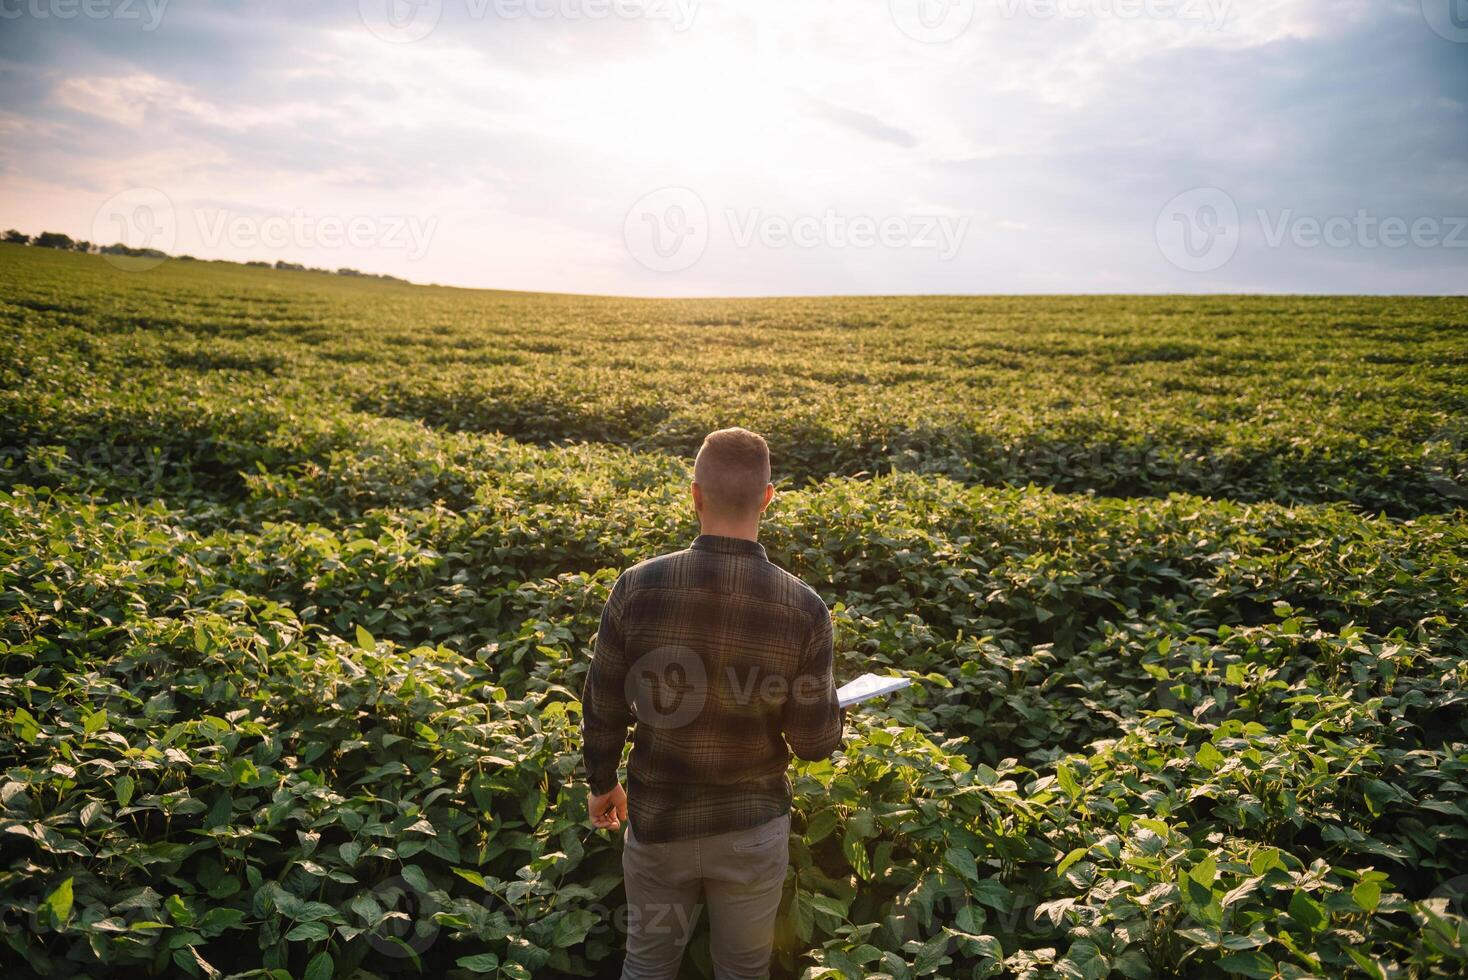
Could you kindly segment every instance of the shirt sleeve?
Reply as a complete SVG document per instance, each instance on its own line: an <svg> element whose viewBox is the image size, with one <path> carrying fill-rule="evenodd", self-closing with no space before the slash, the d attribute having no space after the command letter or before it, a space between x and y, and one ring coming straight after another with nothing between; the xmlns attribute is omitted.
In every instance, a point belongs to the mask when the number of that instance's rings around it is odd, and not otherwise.
<svg viewBox="0 0 1468 980"><path fill-rule="evenodd" d="M818 615L812 616L812 628L804 648L799 675L795 679L784 709L783 730L791 750L801 759L814 762L828 757L843 743L844 711L839 707L833 673L833 632L829 612L822 606Z"/></svg>
<svg viewBox="0 0 1468 980"><path fill-rule="evenodd" d="M582 696L582 730L584 762L591 791L596 794L606 793L617 785L619 764L633 716L626 697L625 681L627 673L622 626L622 615L625 599L624 579L620 577L614 585L603 611L595 640L593 656L585 681Z"/></svg>

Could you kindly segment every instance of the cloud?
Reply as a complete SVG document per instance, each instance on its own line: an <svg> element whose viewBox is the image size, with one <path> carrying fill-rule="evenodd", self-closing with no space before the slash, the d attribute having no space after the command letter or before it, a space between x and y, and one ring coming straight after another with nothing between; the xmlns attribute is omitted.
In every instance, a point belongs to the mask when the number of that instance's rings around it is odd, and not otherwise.
<svg viewBox="0 0 1468 980"><path fill-rule="evenodd" d="M224 208L240 214L409 214L438 220L433 250L416 265L397 254L355 256L341 264L456 284L640 293L915 292L1144 290L1461 288L1457 253L1261 250L1246 236L1238 258L1214 275L1185 275L1160 256L1152 227L1161 204L1189 187L1224 186L1246 214L1285 209L1325 216L1365 208L1408 215L1468 213L1468 132L1462 124L1465 51L1429 31L1414 0L1188 0L1198 16L1126 17L1108 0L979 0L972 23L948 44L924 44L901 33L885 2L704 0L687 31L655 20L497 17L492 7L445 0L438 29L416 44L386 44L365 28L352 3L199 3L170 5L156 32L104 21L12 20L0 34L0 224L60 226L84 236L100 200L135 183L163 188L183 212ZM689 187L717 220L728 211L784 217L971 215L969 236L952 262L916 250L736 247L713 233L707 255L686 273L670 276L641 268L623 245L623 222L632 203L658 187Z"/></svg>
<svg viewBox="0 0 1468 980"><path fill-rule="evenodd" d="M62 107L123 126L142 126L151 111L162 105L198 114L206 112L208 107L191 99L184 88L149 75L139 74L110 78L94 76L65 78L53 90L53 100Z"/></svg>
<svg viewBox="0 0 1468 980"><path fill-rule="evenodd" d="M809 99L808 103L812 114L836 125L844 127L877 141L890 143L905 148L917 146L918 138L902 128L888 124L870 114L856 110L828 104L817 99Z"/></svg>

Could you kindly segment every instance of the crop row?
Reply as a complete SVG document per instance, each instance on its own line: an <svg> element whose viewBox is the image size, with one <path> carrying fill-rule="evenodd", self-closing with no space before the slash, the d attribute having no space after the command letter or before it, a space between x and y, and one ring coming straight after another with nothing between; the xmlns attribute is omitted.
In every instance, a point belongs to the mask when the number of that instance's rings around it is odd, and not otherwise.
<svg viewBox="0 0 1468 980"><path fill-rule="evenodd" d="M1344 502L1404 516L1454 509L1468 495L1468 433L1463 379L1468 362L1468 308L1461 299L1149 298L979 298L657 301L444 290L171 262L144 276L118 271L98 257L1 246L10 387L41 399L69 394L104 406L116 398L169 402L225 387L241 403L281 397L421 421L436 429L509 435L528 443L595 442L687 456L706 432L735 418L765 433L778 448L781 473L793 482L896 470L943 474L965 482L1132 496L1181 491L1249 501Z"/></svg>

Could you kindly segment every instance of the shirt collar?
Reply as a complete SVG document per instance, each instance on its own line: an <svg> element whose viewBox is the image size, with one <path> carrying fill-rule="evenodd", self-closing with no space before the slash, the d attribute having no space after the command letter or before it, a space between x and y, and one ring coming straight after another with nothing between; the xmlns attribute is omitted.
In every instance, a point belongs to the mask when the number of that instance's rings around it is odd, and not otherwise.
<svg viewBox="0 0 1468 980"><path fill-rule="evenodd" d="M724 554L749 556L767 560L767 554L763 546L756 541L740 538L707 534L700 534L695 539L691 547L695 550Z"/></svg>

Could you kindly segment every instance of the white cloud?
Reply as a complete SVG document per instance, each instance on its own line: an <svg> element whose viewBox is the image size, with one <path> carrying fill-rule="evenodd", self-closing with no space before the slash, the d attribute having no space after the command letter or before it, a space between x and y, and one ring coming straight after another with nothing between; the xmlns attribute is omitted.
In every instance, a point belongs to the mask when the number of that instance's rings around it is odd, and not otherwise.
<svg viewBox="0 0 1468 980"><path fill-rule="evenodd" d="M188 115L197 118L208 118L213 113L208 103L196 99L186 87L145 73L135 73L116 77L86 76L64 78L55 88L53 97L60 106L117 124L134 127L143 125L161 113Z"/></svg>
<svg viewBox="0 0 1468 980"><path fill-rule="evenodd" d="M178 7L152 38L117 35L108 51L40 46L24 76L48 111L0 94L4 140L4 211L21 214L16 187L61 216L135 183L164 188L182 209L227 208L247 215L405 213L438 217L434 251L410 268L397 256L356 256L344 265L463 284L628 292L951 291L1176 286L1149 237L1157 206L1176 192L1232 172L1242 195L1295 195L1281 171L1326 169L1326 188L1361 180L1332 142L1331 121L1352 126L1367 99L1395 120L1359 150L1409 133L1406 116L1451 119L1463 105L1445 83L1397 91L1356 81L1329 88L1317 80L1323 59L1370 41L1372 29L1407 24L1404 7L1357 0L1196 0L1225 19L1114 16L1113 0L1059 0L1088 17L1044 16L1018 0L980 0L972 24L949 44L921 44L898 30L885 0L704 0L687 32L656 22L468 21L447 16L431 36L414 44L384 44L348 15L270 18L286 8ZM956 261L940 265L916 253L735 250L716 240L696 267L672 279L641 270L621 245L623 219L631 202L661 186L693 187L712 212L759 208L764 214L973 215L973 235ZM1446 152L1418 169L1450 176L1462 170ZM1422 42L1443 43L1418 23ZM1292 105L1308 89L1314 106Z"/></svg>

